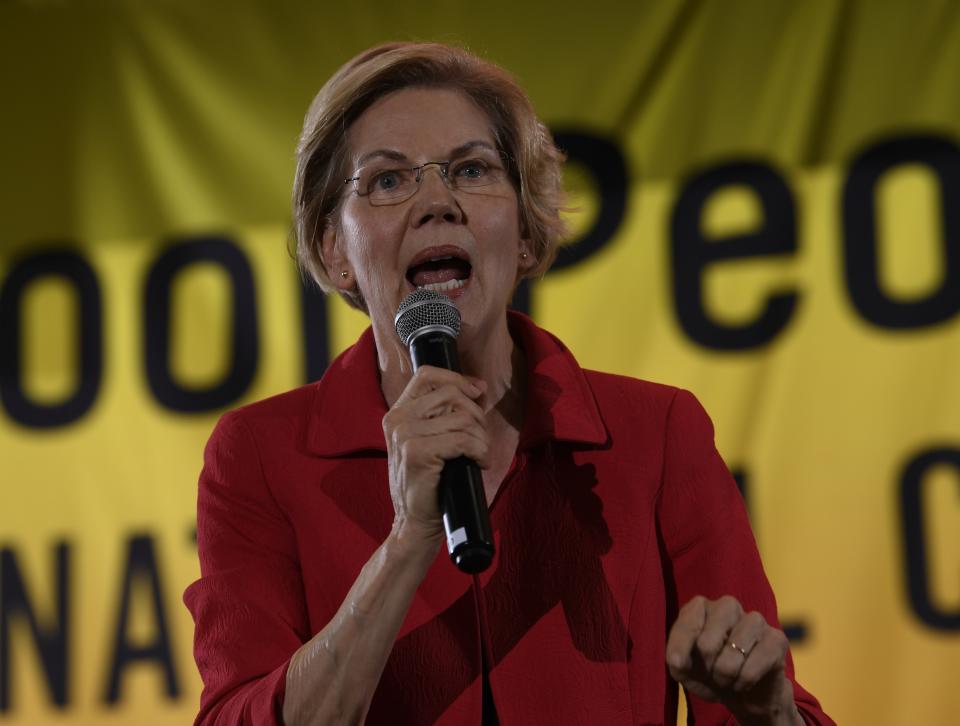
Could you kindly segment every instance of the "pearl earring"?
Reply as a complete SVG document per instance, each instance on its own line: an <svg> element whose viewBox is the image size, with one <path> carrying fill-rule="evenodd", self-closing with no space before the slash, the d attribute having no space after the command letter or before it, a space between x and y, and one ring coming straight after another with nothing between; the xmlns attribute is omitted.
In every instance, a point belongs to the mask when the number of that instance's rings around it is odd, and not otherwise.
<svg viewBox="0 0 960 726"><path fill-rule="evenodd" d="M349 273L346 271L341 271L341 273L340 274L343 279L347 279L349 277Z"/></svg>

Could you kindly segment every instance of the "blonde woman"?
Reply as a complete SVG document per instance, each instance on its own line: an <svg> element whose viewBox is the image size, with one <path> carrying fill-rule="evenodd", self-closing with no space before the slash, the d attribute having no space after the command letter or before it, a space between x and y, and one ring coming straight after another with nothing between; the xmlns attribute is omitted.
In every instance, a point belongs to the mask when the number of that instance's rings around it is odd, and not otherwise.
<svg viewBox="0 0 960 726"><path fill-rule="evenodd" d="M692 395L675 388L582 369L559 340L507 306L520 278L543 274L554 258L561 233L561 154L520 88L505 71L458 48L434 44L390 44L369 50L348 62L322 88L308 112L299 148L294 200L299 260L320 286L368 313L371 328L316 383L233 412L221 419L208 445L199 491L198 536L202 576L184 595L196 621L196 657L205 685L197 723L376 724L658 724L675 721L680 681L697 723L786 724L833 723L794 679L789 651L738 492L714 446L710 421ZM456 570L446 555L436 487L444 462L461 454L479 462L497 549L491 568L473 577ZM419 286L452 298L463 320L458 343L464 374L424 366L415 371L393 325L399 303Z"/></svg>

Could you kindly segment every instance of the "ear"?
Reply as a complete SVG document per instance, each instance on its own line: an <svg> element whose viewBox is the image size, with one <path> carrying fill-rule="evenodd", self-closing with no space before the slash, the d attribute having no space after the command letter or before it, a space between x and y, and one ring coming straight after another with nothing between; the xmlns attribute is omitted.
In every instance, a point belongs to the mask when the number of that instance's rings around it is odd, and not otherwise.
<svg viewBox="0 0 960 726"><path fill-rule="evenodd" d="M518 279L524 277L531 270L535 268L538 263L531 240L527 238L521 238L518 248L518 262L517 273Z"/></svg>
<svg viewBox="0 0 960 726"><path fill-rule="evenodd" d="M350 291L354 289L356 284L352 271L339 243L336 226L328 224L324 229L321 241L321 255L328 275L333 285L337 288L344 291ZM341 273L347 272L346 277Z"/></svg>

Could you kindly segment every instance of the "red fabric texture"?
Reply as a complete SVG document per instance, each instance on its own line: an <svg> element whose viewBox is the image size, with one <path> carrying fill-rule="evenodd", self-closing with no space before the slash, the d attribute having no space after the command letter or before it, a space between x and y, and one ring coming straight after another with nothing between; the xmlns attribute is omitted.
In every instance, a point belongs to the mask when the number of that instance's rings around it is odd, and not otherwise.
<svg viewBox="0 0 960 726"><path fill-rule="evenodd" d="M691 393L666 386L582 369L561 342L520 314L510 313L511 334L527 355L528 401L517 456L490 509L498 553L490 569L476 578L459 573L442 550L414 597L373 700L367 724L481 724L481 647L491 654L491 684L501 724L674 724L678 692L664 665L665 640L680 605L699 593L712 599L728 593L777 624L776 602L763 570L739 492L714 446L712 423ZM198 530L201 576L183 596L196 621L195 655L205 685L196 724L280 724L285 670L292 652L330 621L362 567L389 532L392 518L381 420L387 409L379 385L374 340L370 331L332 364L321 381L224 415L209 440L199 487ZM724 707L692 698L690 716L699 724L734 723ZM815 699L794 681L795 700L809 723L832 724Z"/></svg>

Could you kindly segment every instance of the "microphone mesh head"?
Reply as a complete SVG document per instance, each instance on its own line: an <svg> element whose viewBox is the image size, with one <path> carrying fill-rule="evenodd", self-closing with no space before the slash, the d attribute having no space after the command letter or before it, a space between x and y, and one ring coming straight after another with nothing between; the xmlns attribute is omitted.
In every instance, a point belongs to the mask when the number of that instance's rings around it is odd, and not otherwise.
<svg viewBox="0 0 960 726"><path fill-rule="evenodd" d="M426 327L439 326L447 329L452 337L456 338L460 330L460 313L452 300L438 292L421 288L409 294L400 304L395 319L396 330L404 345L409 345L409 341L413 334Z"/></svg>

